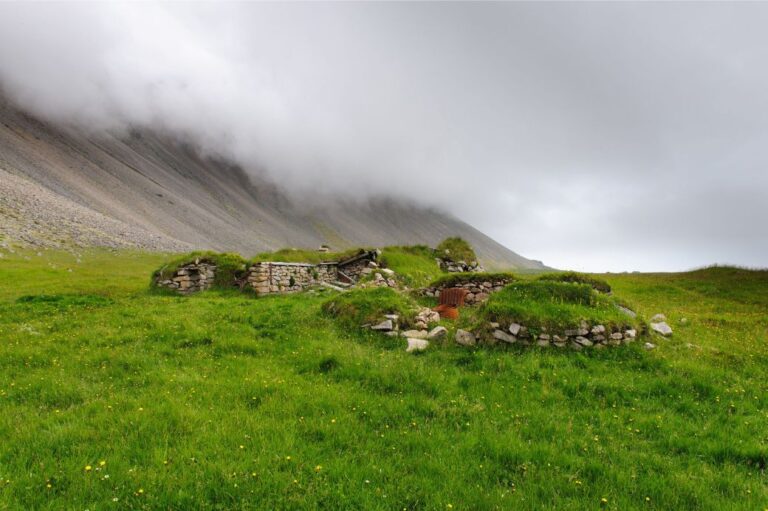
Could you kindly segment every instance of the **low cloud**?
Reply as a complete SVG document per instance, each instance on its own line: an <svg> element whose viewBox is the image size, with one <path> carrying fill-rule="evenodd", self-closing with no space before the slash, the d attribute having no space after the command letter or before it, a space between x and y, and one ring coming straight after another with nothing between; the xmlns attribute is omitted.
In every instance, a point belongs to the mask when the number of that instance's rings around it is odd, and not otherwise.
<svg viewBox="0 0 768 511"><path fill-rule="evenodd" d="M93 131L146 127L167 131L198 145L204 151L229 157L251 172L265 172L297 194L339 194L362 198L385 194L443 208L472 223L516 251L555 266L590 270L683 269L714 262L768 266L768 67L768 3L609 4L517 3L405 3L0 4L0 87L21 106L47 118Z"/></svg>

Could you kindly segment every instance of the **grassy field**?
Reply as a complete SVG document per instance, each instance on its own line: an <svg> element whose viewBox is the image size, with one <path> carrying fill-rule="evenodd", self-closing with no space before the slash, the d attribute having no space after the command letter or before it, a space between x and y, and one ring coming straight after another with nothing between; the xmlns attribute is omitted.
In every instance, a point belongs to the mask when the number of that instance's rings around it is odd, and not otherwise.
<svg viewBox="0 0 768 511"><path fill-rule="evenodd" d="M135 509L435 509L612 509L767 510L768 504L768 273L718 268L685 274L603 275L615 292L645 316L665 312L675 332L671 340L651 339L659 348L645 352L641 342L617 349L577 352L530 349L434 347L419 355L404 353L405 343L340 324L320 313L326 293L258 298L219 290L185 298L148 292L149 274L166 259L163 255L93 252L81 256L49 252L6 254L0 261L0 509L102 510ZM395 264L407 264L407 254L392 254Z"/></svg>

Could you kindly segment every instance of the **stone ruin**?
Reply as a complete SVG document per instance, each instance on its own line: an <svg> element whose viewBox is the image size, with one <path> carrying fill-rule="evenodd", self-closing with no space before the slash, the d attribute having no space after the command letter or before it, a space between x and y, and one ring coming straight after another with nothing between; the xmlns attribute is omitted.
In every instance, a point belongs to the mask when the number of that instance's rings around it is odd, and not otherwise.
<svg viewBox="0 0 768 511"><path fill-rule="evenodd" d="M362 251L354 256L338 262L325 262L317 264L280 262L260 262L252 264L240 279L231 283L233 287L250 287L259 295L296 292L305 290L315 285L336 284L345 286L353 284L363 275L367 273L370 265L375 262L380 253L377 249L372 251ZM217 266L209 260L196 260L177 269L171 278L158 277L155 282L157 286L175 290L184 295L212 288Z"/></svg>
<svg viewBox="0 0 768 511"><path fill-rule="evenodd" d="M175 290L182 294L188 294L205 290L211 288L214 282L216 266L213 262L205 260L197 260L193 263L190 263L179 268L170 279L161 279L159 276L156 283L159 287L163 287Z"/></svg>

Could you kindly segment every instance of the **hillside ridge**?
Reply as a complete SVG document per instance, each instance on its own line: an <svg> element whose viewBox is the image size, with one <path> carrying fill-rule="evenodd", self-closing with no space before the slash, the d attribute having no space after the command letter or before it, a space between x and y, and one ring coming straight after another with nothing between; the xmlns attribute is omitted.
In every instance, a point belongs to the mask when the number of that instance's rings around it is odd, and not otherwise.
<svg viewBox="0 0 768 511"><path fill-rule="evenodd" d="M4 191L0 203L0 236L31 244L57 246L65 245L124 247L169 251L204 249L239 252L247 257L261 251L290 247L315 248L322 243L338 248L422 243L433 246L448 236L462 236L474 246L482 263L489 268L543 268L543 264L518 255L466 223L446 213L389 198L372 199L364 201L340 200L326 201L320 206L299 205L266 178L250 175L237 166L218 158L202 156L191 146L155 132L135 130L125 136L99 132L98 136L45 122L17 109L8 102L0 100L0 177Z"/></svg>

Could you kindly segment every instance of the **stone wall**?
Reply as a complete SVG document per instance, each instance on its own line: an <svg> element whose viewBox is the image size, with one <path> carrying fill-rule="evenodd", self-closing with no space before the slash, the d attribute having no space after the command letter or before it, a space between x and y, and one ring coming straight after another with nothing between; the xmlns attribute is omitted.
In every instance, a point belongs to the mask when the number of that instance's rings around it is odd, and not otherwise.
<svg viewBox="0 0 768 511"><path fill-rule="evenodd" d="M597 349L631 343L637 338L638 334L637 330L630 328L608 328L602 324L590 325L583 320L580 325L554 332L549 331L545 328L530 329L523 325L516 323L491 323L487 332L478 334L464 330L457 330L455 339L458 344L470 346L477 344L493 345L498 343L517 344L527 346L535 345L541 347L547 347L552 346L560 348L568 347L575 350L580 350L593 347Z"/></svg>
<svg viewBox="0 0 768 511"><path fill-rule="evenodd" d="M274 293L284 293L301 291L318 284L335 282L338 278L337 263L322 263L317 265L304 263L265 262L255 264L248 269L247 283L260 295Z"/></svg>
<svg viewBox="0 0 768 511"><path fill-rule="evenodd" d="M206 261L197 261L178 268L170 279L163 279L159 276L156 281L156 286L175 290L183 294L187 294L205 290L211 288L214 282L216 267L214 264Z"/></svg>
<svg viewBox="0 0 768 511"><path fill-rule="evenodd" d="M437 298L442 290L446 288L465 288L468 292L465 298L465 304L472 305L484 302L488 298L491 293L499 291L505 286L513 281L510 279L495 279L497 280L476 281L452 284L444 286L430 287L423 290L423 295Z"/></svg>
<svg viewBox="0 0 768 511"><path fill-rule="evenodd" d="M314 264L281 262L261 262L253 264L247 271L245 279L231 282L232 287L244 284L254 289L259 295L265 294L297 292L322 283L334 283L341 280L339 272L340 268L349 278L350 283L355 283L366 271L370 265L376 266L374 262L378 255L378 250L361 253L345 261ZM205 290L212 287L217 266L209 261L197 261L178 268L171 278L157 277L156 286L172 289L184 294Z"/></svg>

